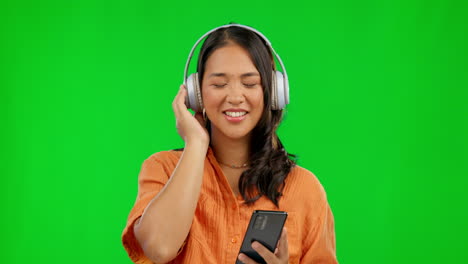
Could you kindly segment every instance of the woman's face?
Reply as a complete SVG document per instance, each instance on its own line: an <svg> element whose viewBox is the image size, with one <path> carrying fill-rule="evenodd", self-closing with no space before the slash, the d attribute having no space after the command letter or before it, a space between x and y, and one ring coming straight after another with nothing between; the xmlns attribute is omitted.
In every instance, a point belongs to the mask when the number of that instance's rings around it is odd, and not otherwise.
<svg viewBox="0 0 468 264"><path fill-rule="evenodd" d="M202 97L206 113L211 122L212 132L212 136L221 133L228 138L239 139L249 135L260 119L263 112L264 105L263 98L263 92L260 75L249 56L248 52L240 46L236 44L228 44L228 45L218 49L213 52L206 62L202 85Z"/></svg>

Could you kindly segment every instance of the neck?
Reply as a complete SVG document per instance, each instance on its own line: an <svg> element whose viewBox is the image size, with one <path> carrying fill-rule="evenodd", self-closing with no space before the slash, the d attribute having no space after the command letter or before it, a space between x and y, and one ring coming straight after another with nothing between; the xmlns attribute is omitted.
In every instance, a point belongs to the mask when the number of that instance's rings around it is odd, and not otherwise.
<svg viewBox="0 0 468 264"><path fill-rule="evenodd" d="M211 146L213 149L214 154L216 158L219 162L224 164L229 165L241 166L249 161L249 157L250 135L239 139L233 139L227 137L221 133L217 133L214 131L212 131L211 140Z"/></svg>

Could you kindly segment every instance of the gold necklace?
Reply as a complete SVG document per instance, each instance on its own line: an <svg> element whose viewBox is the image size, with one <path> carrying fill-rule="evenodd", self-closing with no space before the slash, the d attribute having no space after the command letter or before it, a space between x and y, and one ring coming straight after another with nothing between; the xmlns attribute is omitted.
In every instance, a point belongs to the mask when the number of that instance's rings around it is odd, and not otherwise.
<svg viewBox="0 0 468 264"><path fill-rule="evenodd" d="M233 169L237 169L246 168L248 165L248 163L245 163L241 165L232 165L226 164L220 161L217 162L220 163L222 165L229 167Z"/></svg>

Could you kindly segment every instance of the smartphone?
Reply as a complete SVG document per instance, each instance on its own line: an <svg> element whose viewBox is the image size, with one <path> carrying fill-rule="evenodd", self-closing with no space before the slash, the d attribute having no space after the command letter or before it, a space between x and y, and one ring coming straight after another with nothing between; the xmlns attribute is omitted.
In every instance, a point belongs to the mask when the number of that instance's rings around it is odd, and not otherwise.
<svg viewBox="0 0 468 264"><path fill-rule="evenodd" d="M252 215L246 232L239 253L243 253L258 263L265 264L264 259L250 246L254 241L258 241L272 252L276 249L277 244L282 232L283 227L288 215L287 212L281 211L273 211L255 210ZM235 264L242 264L242 262L237 259Z"/></svg>

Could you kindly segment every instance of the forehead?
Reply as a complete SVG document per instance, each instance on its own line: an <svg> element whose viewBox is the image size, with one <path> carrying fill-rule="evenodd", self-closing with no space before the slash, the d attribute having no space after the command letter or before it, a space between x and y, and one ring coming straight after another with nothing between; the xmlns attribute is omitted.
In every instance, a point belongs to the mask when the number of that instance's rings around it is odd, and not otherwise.
<svg viewBox="0 0 468 264"><path fill-rule="evenodd" d="M236 44L227 44L229 45L220 48L214 51L208 59L206 63L205 70L205 74L209 74L215 72L224 73L228 75L240 75L247 72L258 72L249 54L245 49L240 46Z"/></svg>

